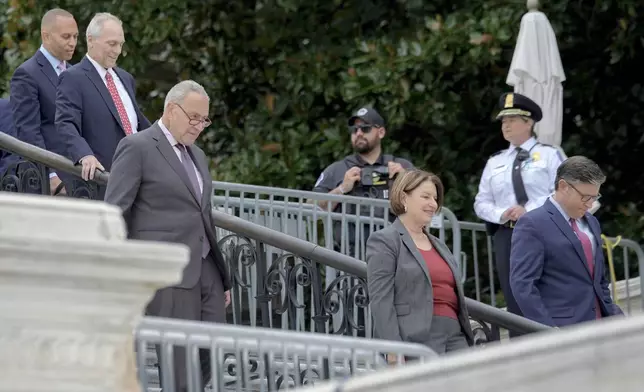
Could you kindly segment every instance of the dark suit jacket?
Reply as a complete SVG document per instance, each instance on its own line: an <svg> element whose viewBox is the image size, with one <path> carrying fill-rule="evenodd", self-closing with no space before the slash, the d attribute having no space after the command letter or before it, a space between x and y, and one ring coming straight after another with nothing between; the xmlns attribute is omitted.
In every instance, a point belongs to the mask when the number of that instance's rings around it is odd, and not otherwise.
<svg viewBox="0 0 644 392"><path fill-rule="evenodd" d="M184 271L183 278L178 287L191 288L196 285L201 274L202 252L202 241L210 241L211 253L219 269L225 290L231 289L227 266L218 247L211 215L211 201L212 183L204 152L196 146L192 146L188 149L203 178L203 194L197 197L180 161L160 127L156 123L148 129L122 139L115 154L105 197L106 202L119 206L122 210L130 238L135 239L186 244L190 249L190 260Z"/></svg>
<svg viewBox="0 0 644 392"><path fill-rule="evenodd" d="M15 129L9 100L7 99L0 99L0 131L13 137L17 137ZM6 151L0 149L0 178L10 164L14 163L18 158L17 156L13 155Z"/></svg>
<svg viewBox="0 0 644 392"><path fill-rule="evenodd" d="M39 49L34 55L15 70L10 83L11 89L11 102L18 138L23 141L64 156L65 150L62 141L56 132L54 124L56 108L55 104L56 96L56 87L58 83L58 76L44 54Z"/></svg>
<svg viewBox="0 0 644 392"><path fill-rule="evenodd" d="M420 343L430 346L431 336L430 332L433 315L433 292L430 275L425 260L402 223L397 219L393 224L372 234L367 241L366 255L368 278L368 289L374 326L374 337L388 340ZM467 341L472 346L473 337L459 272L456 260L445 243L428 233L431 242L434 247L451 268L455 278L460 306L459 313L459 320Z"/></svg>
<svg viewBox="0 0 644 392"><path fill-rule="evenodd" d="M510 264L510 284L516 301L525 317L549 326L563 326L595 320L595 298L598 298L602 317L623 314L618 306L613 303L609 292L601 240L601 231L599 223L593 215L586 213L585 218L593 234L596 248L594 259L594 275L591 277L581 243L569 224L549 198L544 205L525 214L517 221L512 237Z"/></svg>
<svg viewBox="0 0 644 392"><path fill-rule="evenodd" d="M82 61L68 69L60 75L56 99L56 114L55 119L56 129L65 144L66 156L75 163L85 156L93 154L109 172L111 168L113 156L119 141L126 135L115 105L104 82L88 58L84 57ZM136 102L134 77L121 68L113 68L125 87L134 105L138 118L138 131L149 127L150 123L141 112Z"/></svg>

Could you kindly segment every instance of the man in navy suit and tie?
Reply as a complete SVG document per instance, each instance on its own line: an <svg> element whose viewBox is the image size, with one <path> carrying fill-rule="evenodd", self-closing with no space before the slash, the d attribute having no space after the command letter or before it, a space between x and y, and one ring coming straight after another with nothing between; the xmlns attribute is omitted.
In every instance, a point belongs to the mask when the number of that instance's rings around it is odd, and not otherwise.
<svg viewBox="0 0 644 392"><path fill-rule="evenodd" d="M556 174L555 191L542 206L523 215L516 224L512 237L510 264L510 283L515 299L525 317L549 326L560 327L623 314L620 308L613 302L609 291L602 248L601 229L598 220L587 211L600 196L599 190L606 178L597 164L584 156L575 156L567 159L559 167Z"/></svg>
<svg viewBox="0 0 644 392"><path fill-rule="evenodd" d="M110 170L115 149L121 139L125 136L150 127L150 123L140 110L136 100L134 79L131 74L116 66L116 62L121 52L125 39L121 21L116 17L108 13L97 13L88 25L86 33L88 52L81 62L70 68L60 76L56 100L56 128L64 142L67 156L75 163L82 163L82 179L92 179L96 169Z"/></svg>
<svg viewBox="0 0 644 392"><path fill-rule="evenodd" d="M35 54L15 70L10 83L12 110L18 138L23 141L44 149L63 155L65 154L63 143L56 132L54 124L56 111L55 102L59 75L67 68L76 48L78 33L77 24L72 14L62 9L52 9L45 13L41 22L41 46ZM49 173L51 193L59 192L64 193L64 188L57 174L53 171Z"/></svg>

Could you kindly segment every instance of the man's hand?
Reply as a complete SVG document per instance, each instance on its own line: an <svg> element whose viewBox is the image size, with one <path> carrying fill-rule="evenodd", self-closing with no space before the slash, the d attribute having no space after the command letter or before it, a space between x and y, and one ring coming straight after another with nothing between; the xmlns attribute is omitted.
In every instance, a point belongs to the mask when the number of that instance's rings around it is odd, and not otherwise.
<svg viewBox="0 0 644 392"><path fill-rule="evenodd" d="M83 157L80 161L82 165L82 174L81 176L84 181L92 180L94 177L96 169L105 170L101 163L92 155L88 155L90 156Z"/></svg>
<svg viewBox="0 0 644 392"><path fill-rule="evenodd" d="M226 308L230 305L231 301L231 295L230 290L226 290L224 294L225 294L225 306Z"/></svg>
<svg viewBox="0 0 644 392"><path fill-rule="evenodd" d="M524 207L519 205L508 208L502 215L502 220L506 221L509 220L515 221L519 219L526 211Z"/></svg>
<svg viewBox="0 0 644 392"><path fill-rule="evenodd" d="M504 221L510 220L511 215L515 207L514 206L505 210L502 215L501 220Z"/></svg>
<svg viewBox="0 0 644 392"><path fill-rule="evenodd" d="M388 161L389 178L392 179L395 175L404 171L405 170L401 164L391 161L389 163Z"/></svg>
<svg viewBox="0 0 644 392"><path fill-rule="evenodd" d="M510 219L514 221L517 221L522 215L526 213L526 211L524 207L522 206L515 206L510 216Z"/></svg>
<svg viewBox="0 0 644 392"><path fill-rule="evenodd" d="M56 189L62 182L58 176L55 176L50 178L50 194L54 196ZM66 192L66 191L64 187L62 187L60 192L58 193L65 196Z"/></svg>
<svg viewBox="0 0 644 392"><path fill-rule="evenodd" d="M341 185L342 189L345 194L350 192L354 187L355 183L360 180L361 170L359 167L354 166L348 170L345 174L344 179Z"/></svg>

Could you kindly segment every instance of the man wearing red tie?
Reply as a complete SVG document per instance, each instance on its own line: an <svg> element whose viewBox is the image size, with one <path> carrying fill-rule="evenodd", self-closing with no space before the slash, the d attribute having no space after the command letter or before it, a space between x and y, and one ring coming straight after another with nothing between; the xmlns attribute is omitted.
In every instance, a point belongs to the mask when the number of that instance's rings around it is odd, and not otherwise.
<svg viewBox="0 0 644 392"><path fill-rule="evenodd" d="M517 221L512 236L510 263L510 287L523 316L538 322L555 327L565 326L623 314L620 308L614 304L609 291L603 254L600 223L588 211L601 196L599 191L606 178L597 164L584 156L574 156L564 161L557 169L554 194L547 199L544 205L526 213Z"/></svg>
<svg viewBox="0 0 644 392"><path fill-rule="evenodd" d="M141 112L136 101L134 79L131 74L116 66L116 62L121 52L125 39L121 21L116 17L108 13L97 13L88 25L86 33L88 52L81 62L69 68L61 74L56 97L56 129L63 141L67 155L73 162L82 164L82 176L85 180L94 178L95 169L110 170L115 149L120 140L125 136L150 127L150 123Z"/></svg>

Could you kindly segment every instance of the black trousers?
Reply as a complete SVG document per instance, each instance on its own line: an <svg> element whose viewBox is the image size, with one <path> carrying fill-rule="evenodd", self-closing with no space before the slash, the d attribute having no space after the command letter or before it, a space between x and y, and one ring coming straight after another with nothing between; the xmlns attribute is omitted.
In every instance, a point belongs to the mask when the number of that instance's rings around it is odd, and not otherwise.
<svg viewBox="0 0 644 392"><path fill-rule="evenodd" d="M189 289L170 287L158 290L148 306L146 314L154 316L187 320L226 323L226 312L224 291L221 276L213 258L210 254L206 259L202 260L202 268L200 280L194 287ZM163 383L161 366L159 366L159 374L162 390L167 391L184 392L188 391L188 382L186 366L186 352L184 348L175 346L173 362L175 381L175 388L164 388ZM200 349L200 363L203 388L210 379L212 373L209 350ZM157 346L156 348L158 359L161 364L162 352L161 347Z"/></svg>
<svg viewBox="0 0 644 392"><path fill-rule="evenodd" d="M521 311L513 295L510 284L510 262L511 240L513 229L505 226L500 226L494 235L493 242L497 274L506 303L508 312L521 316L523 316ZM510 337L517 337L522 335L516 332L510 331L509 332Z"/></svg>

